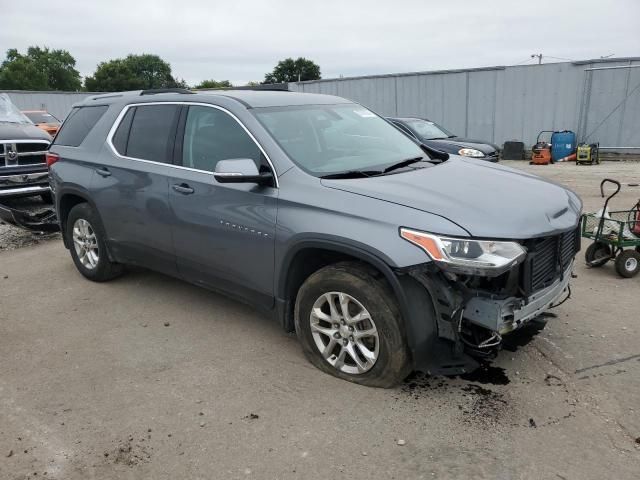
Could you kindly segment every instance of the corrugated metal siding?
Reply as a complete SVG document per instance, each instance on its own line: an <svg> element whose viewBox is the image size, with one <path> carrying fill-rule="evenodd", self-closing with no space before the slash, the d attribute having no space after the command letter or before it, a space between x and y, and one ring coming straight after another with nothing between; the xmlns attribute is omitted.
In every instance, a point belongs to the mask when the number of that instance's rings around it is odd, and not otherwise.
<svg viewBox="0 0 640 480"><path fill-rule="evenodd" d="M87 97L96 94L91 92L41 92L19 91L0 91L0 93L7 93L15 105L22 110L46 110L61 120L64 119L71 109L72 105L83 100Z"/></svg>
<svg viewBox="0 0 640 480"><path fill-rule="evenodd" d="M442 72L426 72L314 81L289 84L290 89L304 92L333 94L354 100L385 116L413 116L431 119L457 134L495 142L501 144L508 140L520 140L532 146L540 130L571 130L586 135L594 131L588 139L591 143L598 140L602 146L640 147L640 88L633 90L640 82L640 68L593 70L587 69L617 66L640 65L640 59L631 59L557 63Z"/></svg>

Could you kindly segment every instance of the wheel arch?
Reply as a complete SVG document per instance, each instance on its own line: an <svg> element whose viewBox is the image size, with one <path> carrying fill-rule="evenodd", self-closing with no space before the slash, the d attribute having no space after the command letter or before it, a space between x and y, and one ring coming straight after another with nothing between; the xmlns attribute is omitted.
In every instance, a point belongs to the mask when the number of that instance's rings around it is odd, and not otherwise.
<svg viewBox="0 0 640 480"><path fill-rule="evenodd" d="M88 193L82 189L71 187L65 187L56 192L56 210L64 244L67 249L71 248L69 242L65 234L66 230L66 224L69 213L73 207L82 203L86 203L90 205L101 223L100 228L104 231L102 220L99 212L95 204L91 199ZM107 253L109 258L113 260L108 244L105 237L105 243L107 243Z"/></svg>
<svg viewBox="0 0 640 480"><path fill-rule="evenodd" d="M334 238L312 238L298 241L287 250L279 269L276 284L276 296L279 321L287 331L293 331L293 307L299 288L310 275L319 269L330 264L350 260L362 263L385 278L392 290L398 302L403 318L406 319L408 314L407 303L402 287L394 271L383 254L379 252L372 252L357 244Z"/></svg>

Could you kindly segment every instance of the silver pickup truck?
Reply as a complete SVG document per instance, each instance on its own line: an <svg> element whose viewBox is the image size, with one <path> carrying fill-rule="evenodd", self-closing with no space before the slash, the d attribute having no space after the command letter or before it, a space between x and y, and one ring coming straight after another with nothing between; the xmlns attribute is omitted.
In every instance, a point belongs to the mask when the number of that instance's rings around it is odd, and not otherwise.
<svg viewBox="0 0 640 480"><path fill-rule="evenodd" d="M0 94L0 201L9 197L40 195L46 202L50 203L51 199L45 155L51 141L50 135L33 124L11 101L7 94Z"/></svg>

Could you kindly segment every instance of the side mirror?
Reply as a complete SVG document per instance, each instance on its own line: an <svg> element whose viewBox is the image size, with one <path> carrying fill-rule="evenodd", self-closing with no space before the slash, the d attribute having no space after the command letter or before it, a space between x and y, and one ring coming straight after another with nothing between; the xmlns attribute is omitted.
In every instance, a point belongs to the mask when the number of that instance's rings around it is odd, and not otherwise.
<svg viewBox="0 0 640 480"><path fill-rule="evenodd" d="M261 185L271 185L273 181L273 174L270 172L259 172L254 160L241 158L237 159L222 160L217 163L214 174L214 178L221 183L255 183Z"/></svg>

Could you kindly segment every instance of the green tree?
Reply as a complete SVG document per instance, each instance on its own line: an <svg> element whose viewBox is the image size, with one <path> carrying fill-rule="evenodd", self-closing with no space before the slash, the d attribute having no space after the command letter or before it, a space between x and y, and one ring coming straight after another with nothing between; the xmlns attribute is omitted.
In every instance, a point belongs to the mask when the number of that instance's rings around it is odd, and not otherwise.
<svg viewBox="0 0 640 480"><path fill-rule="evenodd" d="M208 80L205 80L193 88L198 89L205 89L226 88L232 88L233 86L230 81L226 80L218 81L212 79Z"/></svg>
<svg viewBox="0 0 640 480"><path fill-rule="evenodd" d="M178 82L172 75L170 65L158 56L150 54L135 55L131 54L123 59L116 59L100 63L93 75L85 79L85 88L89 91L100 91L109 92L114 91L171 88L186 86L183 81Z"/></svg>
<svg viewBox="0 0 640 480"><path fill-rule="evenodd" d="M296 59L288 58L279 62L272 72L265 74L264 84L302 81L311 80L316 80L321 78L320 67L312 61L302 57Z"/></svg>
<svg viewBox="0 0 640 480"><path fill-rule="evenodd" d="M7 89L76 91L81 89L81 81L79 72L75 68L76 60L67 50L51 50L47 48L36 47L28 47L26 55L20 54L17 49L8 49L6 58L0 66L0 88Z"/></svg>

